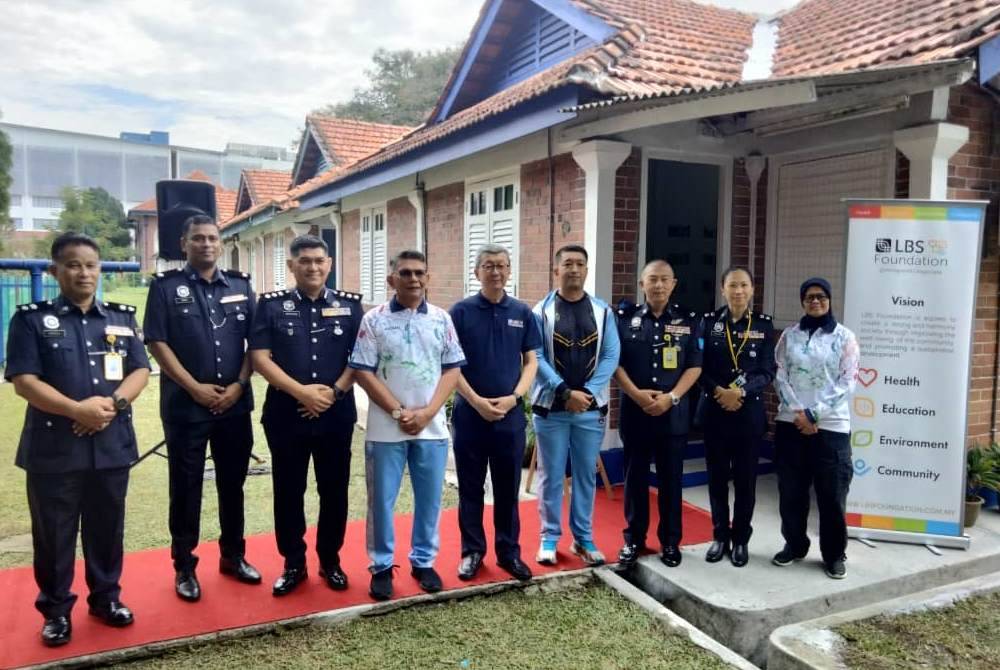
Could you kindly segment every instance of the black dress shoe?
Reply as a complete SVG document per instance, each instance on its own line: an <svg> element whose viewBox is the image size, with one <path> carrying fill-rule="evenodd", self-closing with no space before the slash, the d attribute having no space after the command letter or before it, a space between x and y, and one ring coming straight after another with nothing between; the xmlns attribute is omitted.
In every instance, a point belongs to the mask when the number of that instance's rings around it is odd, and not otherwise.
<svg viewBox="0 0 1000 670"><path fill-rule="evenodd" d="M260 573L241 556L230 558L220 557L219 570L223 574L235 577L238 581L249 584L259 584L262 580Z"/></svg>
<svg viewBox="0 0 1000 670"><path fill-rule="evenodd" d="M176 572L175 579L175 590L178 596L183 600L190 602L197 602L201 596L201 589L194 570L181 570Z"/></svg>
<svg viewBox="0 0 1000 670"><path fill-rule="evenodd" d="M619 550L618 557L618 561L621 566L628 568L633 567L637 562L645 549L639 545L627 543Z"/></svg>
<svg viewBox="0 0 1000 670"><path fill-rule="evenodd" d="M682 554L677 546L668 545L663 547L660 557L661 562L668 567L678 567L682 561Z"/></svg>
<svg viewBox="0 0 1000 670"><path fill-rule="evenodd" d="M393 566L386 569L372 574L369 593L372 598L379 601L383 601L387 600L392 596L393 590L392 582L393 578Z"/></svg>
<svg viewBox="0 0 1000 670"><path fill-rule="evenodd" d="M482 565L483 555L477 552L472 552L462 558L458 571L458 576L460 580L467 581L474 579L478 573Z"/></svg>
<svg viewBox="0 0 1000 670"><path fill-rule="evenodd" d="M348 589L348 578L339 565L325 567L321 567L319 573L320 577L325 581L328 587L334 590L341 591Z"/></svg>
<svg viewBox="0 0 1000 670"><path fill-rule="evenodd" d="M133 614L129 608L119 601L111 601L101 605L89 607L89 614L98 618L107 625L114 627L124 627L132 624L134 620Z"/></svg>
<svg viewBox="0 0 1000 670"><path fill-rule="evenodd" d="M744 542L743 544L734 544L732 549L731 562L735 567L745 567L748 563L749 559L748 546Z"/></svg>
<svg viewBox="0 0 1000 670"><path fill-rule="evenodd" d="M295 590L299 584L306 580L308 571L304 568L286 568L273 585L272 592L274 596L283 596L288 594Z"/></svg>
<svg viewBox="0 0 1000 670"><path fill-rule="evenodd" d="M507 572L519 581L527 581L531 579L533 575L530 569L520 558L516 556L498 561L497 566Z"/></svg>
<svg viewBox="0 0 1000 670"><path fill-rule="evenodd" d="M706 554L705 560L708 562L713 563L721 561L725 554L729 552L729 541L724 541L726 542L715 540L717 541L713 541Z"/></svg>
<svg viewBox="0 0 1000 670"><path fill-rule="evenodd" d="M64 645L70 641L72 632L72 625L68 616L59 616L45 619L41 632L41 638L44 645L48 647L55 647Z"/></svg>
<svg viewBox="0 0 1000 670"><path fill-rule="evenodd" d="M411 567L411 576L417 579L421 589L428 593L435 593L441 591L443 585L440 577L433 567Z"/></svg>

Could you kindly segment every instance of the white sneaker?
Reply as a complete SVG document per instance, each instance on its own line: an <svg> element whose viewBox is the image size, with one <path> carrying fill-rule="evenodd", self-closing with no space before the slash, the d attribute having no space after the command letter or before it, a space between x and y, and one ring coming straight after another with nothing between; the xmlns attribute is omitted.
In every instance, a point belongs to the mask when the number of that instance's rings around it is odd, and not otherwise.
<svg viewBox="0 0 1000 670"><path fill-rule="evenodd" d="M540 546L536 555L536 562L543 565L556 565L557 561L557 556L556 552L557 542L549 540L544 540Z"/></svg>
<svg viewBox="0 0 1000 670"><path fill-rule="evenodd" d="M606 561L604 554L597 548L592 541L582 543L574 541L570 549L573 554L581 558L587 566L592 567L603 565Z"/></svg>

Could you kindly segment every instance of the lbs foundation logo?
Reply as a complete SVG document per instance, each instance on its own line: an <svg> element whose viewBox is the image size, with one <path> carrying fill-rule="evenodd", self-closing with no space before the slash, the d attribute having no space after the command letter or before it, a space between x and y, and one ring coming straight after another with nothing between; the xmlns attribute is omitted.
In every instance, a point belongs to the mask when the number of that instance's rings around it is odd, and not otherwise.
<svg viewBox="0 0 1000 670"><path fill-rule="evenodd" d="M948 249L948 241L943 239L876 238L874 244L875 254L872 261L877 265L896 265L938 267L948 267L948 261L946 257Z"/></svg>

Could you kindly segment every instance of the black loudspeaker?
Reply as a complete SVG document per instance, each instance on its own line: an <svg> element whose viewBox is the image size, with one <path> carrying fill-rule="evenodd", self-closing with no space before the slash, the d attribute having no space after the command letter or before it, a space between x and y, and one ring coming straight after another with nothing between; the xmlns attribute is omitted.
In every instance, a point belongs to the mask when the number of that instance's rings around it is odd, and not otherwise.
<svg viewBox="0 0 1000 670"><path fill-rule="evenodd" d="M198 214L206 214L214 219L216 215L215 187L211 183L192 180L163 180L156 183L156 198L157 202L159 257L166 260L184 260L185 256L180 245L181 232L184 221L191 216Z"/></svg>

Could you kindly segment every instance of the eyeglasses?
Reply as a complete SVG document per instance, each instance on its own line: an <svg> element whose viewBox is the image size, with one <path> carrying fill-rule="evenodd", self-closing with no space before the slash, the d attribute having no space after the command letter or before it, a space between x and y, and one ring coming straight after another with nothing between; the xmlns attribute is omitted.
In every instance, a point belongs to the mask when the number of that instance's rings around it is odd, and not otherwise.
<svg viewBox="0 0 1000 670"><path fill-rule="evenodd" d="M493 273L494 271L501 272L505 272L510 269L510 265L506 263L492 264L494 263L486 263L479 266L484 272L489 273Z"/></svg>
<svg viewBox="0 0 1000 670"><path fill-rule="evenodd" d="M803 302L808 303L816 302L821 303L825 303L830 299L824 294L808 294L804 297Z"/></svg>
<svg viewBox="0 0 1000 670"><path fill-rule="evenodd" d="M410 269L409 268L397 270L396 272L400 277L405 279L414 278L421 279L425 277L427 271L420 269Z"/></svg>

